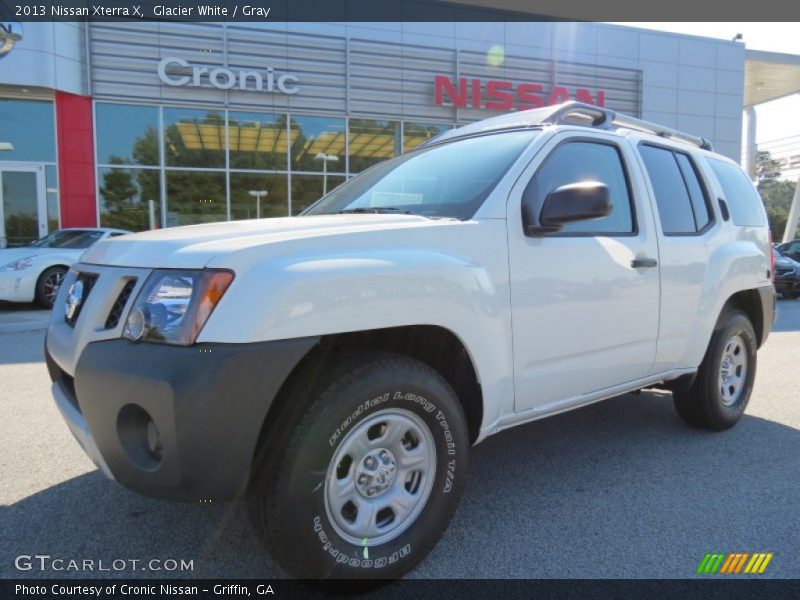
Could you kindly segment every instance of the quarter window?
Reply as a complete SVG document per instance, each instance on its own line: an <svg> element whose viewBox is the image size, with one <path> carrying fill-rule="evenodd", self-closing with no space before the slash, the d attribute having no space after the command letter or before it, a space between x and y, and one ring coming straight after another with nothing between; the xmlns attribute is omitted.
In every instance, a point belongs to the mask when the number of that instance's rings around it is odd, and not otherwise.
<svg viewBox="0 0 800 600"><path fill-rule="evenodd" d="M647 145L641 145L640 150L655 196L661 222L662 231L666 235L683 235L697 233L706 227L711 220L706 195L695 168L687 155L665 148Z"/></svg>
<svg viewBox="0 0 800 600"><path fill-rule="evenodd" d="M708 161L721 186L730 209L734 224L740 226L763 226L765 222L763 204L760 197L743 171L737 165L710 158Z"/></svg>
<svg viewBox="0 0 800 600"><path fill-rule="evenodd" d="M526 196L532 194L540 207L549 193L564 185L586 181L595 181L605 184L609 189L612 205L612 212L607 216L599 219L566 224L559 233L594 234L600 235L629 234L634 231L633 212L627 179L620 154L614 145L592 142L570 142L557 147L530 181L525 191Z"/></svg>

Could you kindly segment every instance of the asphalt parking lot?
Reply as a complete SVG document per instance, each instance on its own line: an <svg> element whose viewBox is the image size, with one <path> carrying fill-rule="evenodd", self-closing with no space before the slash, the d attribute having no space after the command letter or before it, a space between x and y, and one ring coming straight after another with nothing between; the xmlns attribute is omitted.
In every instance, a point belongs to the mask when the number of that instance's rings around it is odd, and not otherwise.
<svg viewBox="0 0 800 600"><path fill-rule="evenodd" d="M669 394L658 392L626 395L573 412L513 429L488 439L472 451L469 479L458 514L440 544L410 576L425 578L689 578L706 552L774 552L773 559L763 577L800 578L800 301L780 301L780 322L759 355L759 370L754 394L743 421L732 430L714 435L686 427L675 414ZM13 559L20 554L44 554L67 559L182 559L194 561L194 571L171 576L268 578L284 576L257 541L242 503L199 505L174 504L143 498L103 478L71 437L51 399L42 352L44 332L41 328L0 330L0 577L89 576L93 573L17 571ZM123 576L159 576L158 572L122 571ZM16 313L0 306L0 319ZM28 321L41 321L42 312Z"/></svg>

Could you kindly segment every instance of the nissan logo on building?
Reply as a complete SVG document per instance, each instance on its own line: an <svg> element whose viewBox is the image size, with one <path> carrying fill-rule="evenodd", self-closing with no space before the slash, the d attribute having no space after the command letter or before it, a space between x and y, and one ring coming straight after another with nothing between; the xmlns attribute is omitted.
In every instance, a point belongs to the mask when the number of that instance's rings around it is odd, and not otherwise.
<svg viewBox="0 0 800 600"><path fill-rule="evenodd" d="M17 42L21 40L23 36L22 29L22 24L18 22L6 22L0 21L0 57L4 56L9 53Z"/></svg>
<svg viewBox="0 0 800 600"><path fill-rule="evenodd" d="M296 94L299 90L297 83L300 77L291 73L276 73L273 68L267 68L265 73L250 69L232 69L221 67L211 67L192 65L184 59L172 57L163 58L158 64L157 72L160 79L164 84L177 87L181 86L202 87L205 80L212 87L222 90L230 90L235 88L241 90L253 90L271 93L278 92L289 95Z"/></svg>

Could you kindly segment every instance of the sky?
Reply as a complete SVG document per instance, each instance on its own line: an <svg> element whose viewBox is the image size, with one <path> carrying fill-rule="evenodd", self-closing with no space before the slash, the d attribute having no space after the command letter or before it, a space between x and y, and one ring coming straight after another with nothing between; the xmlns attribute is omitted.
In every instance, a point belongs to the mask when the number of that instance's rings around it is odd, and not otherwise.
<svg viewBox="0 0 800 600"><path fill-rule="evenodd" d="M721 22L684 23L678 22L632 22L614 24L731 40L737 34L741 33L745 46L749 49L796 54L800 54L800 23ZM756 107L757 119L757 142L768 146L771 142L791 136L800 136L800 93L789 97L773 101Z"/></svg>

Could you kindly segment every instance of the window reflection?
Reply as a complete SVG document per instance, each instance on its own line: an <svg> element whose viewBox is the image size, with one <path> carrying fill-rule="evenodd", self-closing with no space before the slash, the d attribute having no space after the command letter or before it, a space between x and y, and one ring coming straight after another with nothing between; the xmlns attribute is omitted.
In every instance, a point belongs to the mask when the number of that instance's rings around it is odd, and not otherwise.
<svg viewBox="0 0 800 600"><path fill-rule="evenodd" d="M0 99L0 141L5 149L0 150L0 160L7 161L22 161L55 162L56 158L55 143L54 107L52 102Z"/></svg>
<svg viewBox="0 0 800 600"><path fill-rule="evenodd" d="M228 126L230 161L230 168L245 169L285 170L287 162L287 138L286 115L275 116L266 114L230 112L228 117L229 121Z"/></svg>
<svg viewBox="0 0 800 600"><path fill-rule="evenodd" d="M366 119L349 119L349 168L351 173L359 172L386 159L400 154L400 123L393 121Z"/></svg>
<svg viewBox="0 0 800 600"><path fill-rule="evenodd" d="M225 166L225 127L224 114L220 111L177 108L165 108L163 112L164 116L164 138L166 166L221 168Z"/></svg>
<svg viewBox="0 0 800 600"><path fill-rule="evenodd" d="M147 169L101 168L98 172L98 183L100 210L100 226L117 228L133 231L161 228L160 191L160 171Z"/></svg>
<svg viewBox="0 0 800 600"><path fill-rule="evenodd" d="M167 204L167 227L222 221L227 220L225 172L211 172L171 170L166 172Z"/></svg>
<svg viewBox="0 0 800 600"><path fill-rule="evenodd" d="M450 125L438 124L427 124L404 122L403 127L403 152L407 152L413 149L432 138L452 128Z"/></svg>
<svg viewBox="0 0 800 600"><path fill-rule="evenodd" d="M327 178L319 175L292 175L292 215L297 215L324 195L323 190L325 186L329 192L345 181L345 177L328 175Z"/></svg>
<svg viewBox="0 0 800 600"><path fill-rule="evenodd" d="M287 175L283 174L276 175L252 173L231 173L230 178L231 219L249 219L288 216L287 182Z"/></svg>
<svg viewBox="0 0 800 600"><path fill-rule="evenodd" d="M100 164L131 164L155 166L159 164L158 137L158 107L145 106L97 103L95 111L97 138L97 159Z"/></svg>
<svg viewBox="0 0 800 600"><path fill-rule="evenodd" d="M45 167L46 187L47 223L47 229L48 233L55 231L59 228L59 214L60 214L57 169L55 165L48 165Z"/></svg>
<svg viewBox="0 0 800 600"><path fill-rule="evenodd" d="M345 158L345 119L339 118L304 116L292 116L290 123L291 135L292 169L300 171L336 172L344 173L346 169Z"/></svg>

